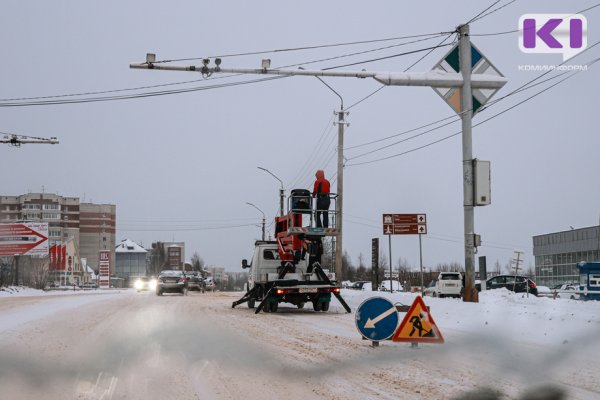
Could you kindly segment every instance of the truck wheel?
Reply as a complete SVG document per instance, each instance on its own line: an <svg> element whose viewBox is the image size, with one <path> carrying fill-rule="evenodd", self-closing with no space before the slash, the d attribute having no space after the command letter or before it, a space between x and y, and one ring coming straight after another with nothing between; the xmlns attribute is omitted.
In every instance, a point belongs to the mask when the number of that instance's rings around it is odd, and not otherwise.
<svg viewBox="0 0 600 400"><path fill-rule="evenodd" d="M248 300L247 305L248 303L248 308L252 309L255 308L255 299L252 299Z"/></svg>
<svg viewBox="0 0 600 400"><path fill-rule="evenodd" d="M329 310L329 308L330 302L322 302L321 305L321 311L325 312Z"/></svg>
<svg viewBox="0 0 600 400"><path fill-rule="evenodd" d="M270 306L271 312L273 313L277 312L278 308L278 302L272 302Z"/></svg>
<svg viewBox="0 0 600 400"><path fill-rule="evenodd" d="M313 309L318 312L322 310L322 303L319 301L317 300L313 302Z"/></svg>
<svg viewBox="0 0 600 400"><path fill-rule="evenodd" d="M305 305L305 303L303 302L301 302L297 304L297 308L299 309L303 309Z"/></svg>
<svg viewBox="0 0 600 400"><path fill-rule="evenodd" d="M155 293L159 296L162 296L163 292L160 290L159 290Z"/></svg>

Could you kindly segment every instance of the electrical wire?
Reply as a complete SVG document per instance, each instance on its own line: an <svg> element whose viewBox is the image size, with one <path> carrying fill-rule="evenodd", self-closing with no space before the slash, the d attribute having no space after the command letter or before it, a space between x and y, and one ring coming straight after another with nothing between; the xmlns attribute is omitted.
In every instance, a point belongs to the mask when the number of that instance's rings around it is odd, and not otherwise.
<svg viewBox="0 0 600 400"><path fill-rule="evenodd" d="M74 104L109 101L134 99L184 93L238 86L264 82L284 78L288 78L288 76L271 76L273 77L258 78L258 79L234 82L181 89L166 91L149 92L129 95L97 97L69 100L58 100L16 103L0 103L0 108L32 106Z"/></svg>
<svg viewBox="0 0 600 400"><path fill-rule="evenodd" d="M132 99L147 97L176 94L227 87L259 82L276 78L282 78L287 76L279 76L245 81L178 89L170 91L149 92L119 96L107 96L68 100L47 100L54 99L113 93L129 91L137 91L146 89L186 84L207 80L205 78L196 80L180 81L171 83L110 90L81 92L77 93L42 96L0 99L0 107L9 107L51 105L71 104ZM426 38L368 50L340 55L332 57L283 66L278 68L287 68L334 60L406 45L422 41L434 39L440 35L435 33L433 36ZM211 80L229 78L239 76L243 74L230 74L220 77L211 78ZM401 53L384 57L380 59L396 57L403 55ZM368 62L376 61L377 59L358 62L358 64ZM344 66L335 66L327 69L340 68ZM40 100L38 101L22 101L24 100ZM425 51L425 49L416 51Z"/></svg>
<svg viewBox="0 0 600 400"><path fill-rule="evenodd" d="M507 112L540 95L563 82L578 74L581 71L575 71L559 81L549 86L527 98L515 104L488 118L473 125L473 128L478 126L491 120ZM459 131L432 142L403 152L388 156L373 160L358 163L346 164L348 166L353 166L364 165L382 161L401 156L433 145L449 139L462 133L462 131ZM588 65L592 65L600 59L597 59Z"/></svg>
<svg viewBox="0 0 600 400"><path fill-rule="evenodd" d="M367 60L359 61L351 63L324 68L321 70L325 71L340 68L351 66L359 65L372 62L384 60L398 57L408 55L439 48L442 47L448 46L451 44L447 44L443 45L439 45L431 47L414 50L381 57Z"/></svg>
<svg viewBox="0 0 600 400"><path fill-rule="evenodd" d="M185 227L167 228L169 227L147 228L144 229L140 228L128 228L125 224L125 226L118 225L117 228L118 231L129 232L134 232L157 231L165 231L169 232L174 231L178 232L181 231L203 231L210 230L233 229L240 228L244 227L255 226L254 222L249 224L245 224L224 226L202 227Z"/></svg>
<svg viewBox="0 0 600 400"><path fill-rule="evenodd" d="M496 0L496 1L479 13L470 19L466 24L467 25L474 21L487 11L500 2L502 0Z"/></svg>
<svg viewBox="0 0 600 400"><path fill-rule="evenodd" d="M475 22L484 18L516 2L518 0L513 0L509 2L501 6L500 6L493 10L483 15L477 17L471 20L471 21L467 24ZM492 6L499 2L497 0L497 2L492 5ZM487 8L491 8L491 6Z"/></svg>
<svg viewBox="0 0 600 400"><path fill-rule="evenodd" d="M333 124L332 124L335 114L332 114L328 121L319 138L313 149L296 175L289 181L291 182L290 187L294 187L294 185L298 182L300 177L302 177L306 170L307 169L320 148L319 146L328 133L330 133L333 128Z"/></svg>
<svg viewBox="0 0 600 400"><path fill-rule="evenodd" d="M375 43L390 41L419 38L431 36L441 36L449 32L440 32L438 33L434 33L404 36L389 38L378 39L359 41L320 45L315 45L292 48L287 48L271 50L266 50L217 55L206 57L196 57L162 60L155 61L154 64L163 63L187 61L202 60L208 58L222 58L243 56L254 55L258 55L274 53L298 51L311 50L326 48Z"/></svg>
<svg viewBox="0 0 600 400"><path fill-rule="evenodd" d="M414 128L383 138L345 148L345 150L348 150L361 147L380 142L412 132L413 132L449 119L455 119L455 120L424 132L424 133L428 133L458 121L463 112L456 115L454 115ZM541 84L557 78L567 73L568 72L564 72L535 84L532 84L553 71L551 69L529 81L505 95L488 103L481 108L480 112L492 106L505 99L523 91L530 89ZM412 138L422 136L422 134L418 134L411 137L411 138L400 141L394 143L369 152L352 157L350 159L361 157L365 155L373 153L403 142ZM575 56L576 57L590 50L599 44L600 44L600 40ZM558 67L564 65L567 61L563 61ZM597 61L593 61L592 64L596 62Z"/></svg>

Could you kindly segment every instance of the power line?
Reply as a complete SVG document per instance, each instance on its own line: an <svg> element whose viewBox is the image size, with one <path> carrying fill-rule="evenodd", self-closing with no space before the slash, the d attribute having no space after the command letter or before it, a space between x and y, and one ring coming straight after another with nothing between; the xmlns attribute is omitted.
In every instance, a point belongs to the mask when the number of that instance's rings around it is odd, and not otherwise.
<svg viewBox="0 0 600 400"><path fill-rule="evenodd" d="M496 1L479 13L470 19L466 24L467 25L474 21L484 13L501 1L502 0L496 0Z"/></svg>
<svg viewBox="0 0 600 400"><path fill-rule="evenodd" d="M225 83L221 84L203 86L167 91L150 92L137 94L118 96L113 96L97 97L69 100L60 100L44 101L15 103L0 103L0 108L5 107L13 107L36 106L53 105L74 104L109 101L134 99L184 93L208 90L252 84L283 78L287 78L287 76L274 76L272 77L260 78L252 80Z"/></svg>
<svg viewBox="0 0 600 400"><path fill-rule="evenodd" d="M322 141L326 136L333 128L333 124L332 123L335 115L333 113L328 121L319 138L313 149L298 172L291 181L290 187L293 187L300 177L304 174L306 169L310 164L312 160L316 155L318 153L319 147Z"/></svg>
<svg viewBox="0 0 600 400"><path fill-rule="evenodd" d="M211 230L232 229L244 227L255 226L255 223L246 224L223 226L201 227L177 227L173 228L165 227L158 227L154 228L148 227L143 229L141 228L128 228L127 225L122 226L118 225L116 229L120 231L131 232L143 232L147 231L151 232L156 231L200 231Z"/></svg>
<svg viewBox="0 0 600 400"><path fill-rule="evenodd" d="M377 159L358 163L347 164L347 166L353 166L364 165L382 161L404 155L433 145L449 139L462 133L462 131L459 131L424 145L399 153ZM529 97L502 111L478 123L473 125L474 128L497 117L517 107L530 100L547 91L568 79L569 79L579 73L581 71L575 71L566 77ZM599 60L597 59L588 65L591 65Z"/></svg>
<svg viewBox="0 0 600 400"><path fill-rule="evenodd" d="M417 53L442 47L448 46L451 44L447 44L443 45L438 45L431 47L420 49L405 52L377 58L345 64L332 67L324 68L321 70L325 71L340 68L351 66L359 65L372 62L384 60Z"/></svg>
<svg viewBox="0 0 600 400"><path fill-rule="evenodd" d="M244 52L204 57L196 57L162 60L155 61L154 63L163 63L187 61L202 60L206 58L222 58L242 56L267 54L274 53L298 51L310 50L335 47L375 43L390 41L427 37L430 36L441 36L449 32L440 32L438 33L434 33L404 36L388 38L368 40L330 44L305 46L292 48L287 48L271 50L265 50L249 52Z"/></svg>
<svg viewBox="0 0 600 400"><path fill-rule="evenodd" d="M134 99L140 98L184 93L241 85L279 78L284 76L278 77L262 78L254 80L233 82L221 84L178 89L170 91L149 92L119 96L107 96L68 100L47 100L54 99L113 93L118 93L128 91L137 91L147 89L179 85L205 81L205 79L182 81L164 84L150 85L128 88L93 91L65 94L42 96L0 99L0 107L9 107L51 105L73 104L95 102ZM426 40L432 40L440 35L436 34L431 37L397 44L384 47L346 54L279 67L280 68L287 68L350 57L358 55L406 45ZM225 76L210 78L214 80L240 76L242 74L230 74ZM401 56L403 54L396 54L390 56L380 57L383 59ZM359 64L378 60L377 59L358 62L353 64ZM330 69L340 68L344 66L336 66L327 68ZM22 101L24 100L40 100L38 101ZM425 50L414 50L416 52Z"/></svg>
<svg viewBox="0 0 600 400"><path fill-rule="evenodd" d="M450 116L421 126L404 131L394 135L346 148L346 150L361 147L380 142L412 132L438 123L450 119L455 119L455 120L431 129L411 137L371 151L349 158L352 159L357 158L388 148L392 146L423 135L458 121L463 112L456 115ZM480 112L509 97L521 92L532 88L541 84L557 78L567 73L568 72L564 72L535 84L532 84L554 70L550 69L549 70L522 85L516 89L503 96L488 103L481 108ZM600 41L598 41L574 57L576 57L588 51L598 45ZM558 67L564 65L567 61L563 61ZM591 65L597 61L595 60L588 65Z"/></svg>
<svg viewBox="0 0 600 400"><path fill-rule="evenodd" d="M475 22L484 18L516 2L516 0L513 0L503 5L498 7L495 9L483 15L477 17L471 20L469 23ZM488 7L488 9L492 7L494 5L500 1L496 1L492 6Z"/></svg>

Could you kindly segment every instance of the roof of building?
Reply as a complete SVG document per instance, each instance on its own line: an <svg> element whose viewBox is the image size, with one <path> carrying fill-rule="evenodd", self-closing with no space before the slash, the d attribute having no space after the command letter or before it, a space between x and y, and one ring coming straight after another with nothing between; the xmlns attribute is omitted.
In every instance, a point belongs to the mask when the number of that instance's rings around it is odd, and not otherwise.
<svg viewBox="0 0 600 400"><path fill-rule="evenodd" d="M147 250L133 241L129 239L125 239L116 245L115 250L116 253L147 253Z"/></svg>

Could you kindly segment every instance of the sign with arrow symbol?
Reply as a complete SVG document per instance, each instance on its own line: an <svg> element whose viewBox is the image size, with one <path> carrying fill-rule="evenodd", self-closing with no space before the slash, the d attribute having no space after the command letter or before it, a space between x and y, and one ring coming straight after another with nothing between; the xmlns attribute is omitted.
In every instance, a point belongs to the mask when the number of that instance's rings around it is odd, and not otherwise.
<svg viewBox="0 0 600 400"><path fill-rule="evenodd" d="M427 234L427 221L426 214L383 214L383 234L388 235Z"/></svg>
<svg viewBox="0 0 600 400"><path fill-rule="evenodd" d="M381 297L374 297L368 299L361 303L356 312L356 317L355 322L358 330L365 339L373 341L381 341L390 338L394 333L397 327L399 321L397 312L393 303L386 299Z"/></svg>
<svg viewBox="0 0 600 400"><path fill-rule="evenodd" d="M48 255L48 222L40 223L24 223L0 224L0 256L29 255Z"/></svg>

